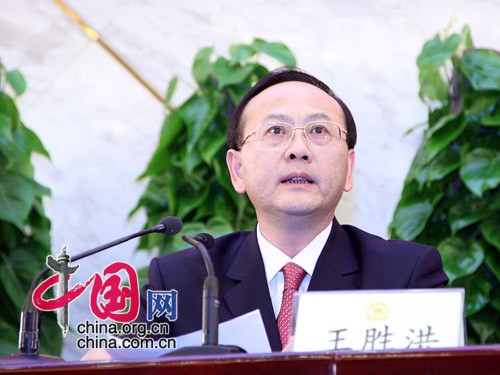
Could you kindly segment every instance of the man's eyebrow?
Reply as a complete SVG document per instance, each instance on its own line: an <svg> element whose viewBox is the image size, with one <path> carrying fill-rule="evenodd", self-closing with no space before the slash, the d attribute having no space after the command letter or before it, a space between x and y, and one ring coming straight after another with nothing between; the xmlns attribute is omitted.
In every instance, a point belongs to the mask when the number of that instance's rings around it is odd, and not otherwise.
<svg viewBox="0 0 500 375"><path fill-rule="evenodd" d="M272 113L264 117L263 122L273 122L275 121L284 122L294 126L294 121L292 117L284 114ZM331 117L326 114L322 112L310 114L305 117L305 123L316 121L330 121L334 122Z"/></svg>
<svg viewBox="0 0 500 375"><path fill-rule="evenodd" d="M271 114L268 114L268 115L264 117L263 122L270 122L277 121L293 124L293 119L289 116L284 114L280 114L275 113Z"/></svg>
<svg viewBox="0 0 500 375"><path fill-rule="evenodd" d="M280 121L288 123L293 125L293 118L287 115L283 114L276 113L272 113L263 118L263 122L278 121ZM322 112L317 112L319 113L315 113L307 115L305 119L306 122L319 121L321 120L326 121L333 121L331 117L328 115Z"/></svg>
<svg viewBox="0 0 500 375"><path fill-rule="evenodd" d="M331 117L324 113L320 112L318 113L311 114L306 116L306 122L318 121L322 120L323 121L330 121L334 122Z"/></svg>

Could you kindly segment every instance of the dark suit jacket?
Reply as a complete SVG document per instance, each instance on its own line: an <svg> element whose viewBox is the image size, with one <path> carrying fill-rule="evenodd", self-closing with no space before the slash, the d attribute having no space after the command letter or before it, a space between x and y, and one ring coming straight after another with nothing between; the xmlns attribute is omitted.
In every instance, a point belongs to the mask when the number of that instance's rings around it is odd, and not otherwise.
<svg viewBox="0 0 500 375"><path fill-rule="evenodd" d="M316 264L308 290L396 289L444 287L448 282L439 253L435 248L405 241L385 240L348 225L341 225L334 219L332 230ZM251 232L237 232L216 239L213 247L209 250L220 285L220 322L226 321L254 310L260 309L272 351L282 350L271 300L268 289L263 262L255 230ZM146 308L145 289L168 290L174 289L178 291L178 306L177 321L169 323L171 329L169 337L173 337L201 329L202 313L202 288L206 270L199 250L192 248L165 256L153 259L149 268L149 284L143 290L139 320L146 321Z"/></svg>

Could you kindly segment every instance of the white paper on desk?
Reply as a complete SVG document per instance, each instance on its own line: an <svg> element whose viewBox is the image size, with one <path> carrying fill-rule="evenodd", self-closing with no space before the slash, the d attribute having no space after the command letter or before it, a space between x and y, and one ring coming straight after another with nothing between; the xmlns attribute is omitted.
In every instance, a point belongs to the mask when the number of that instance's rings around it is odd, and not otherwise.
<svg viewBox="0 0 500 375"><path fill-rule="evenodd" d="M219 324L219 344L224 345L233 345L241 347L248 353L270 353L271 351L264 325L259 310L255 310L246 314L225 322ZM113 359L125 359L145 357L157 357L175 350L176 349L107 349ZM177 346L179 348L194 346L201 346L202 340L202 330L175 337Z"/></svg>

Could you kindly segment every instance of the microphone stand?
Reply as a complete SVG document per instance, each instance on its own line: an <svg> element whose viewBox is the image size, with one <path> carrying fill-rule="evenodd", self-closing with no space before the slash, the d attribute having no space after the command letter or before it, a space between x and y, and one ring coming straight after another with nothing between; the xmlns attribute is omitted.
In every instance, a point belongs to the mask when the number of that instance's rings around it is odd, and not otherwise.
<svg viewBox="0 0 500 375"><path fill-rule="evenodd" d="M201 234L193 238L183 234L182 239L194 246L199 250L203 258L207 272L207 276L204 281L203 288L202 317L202 326L203 338L201 346L180 348L164 355L166 356L181 355L225 354L238 353L246 353L245 349L232 345L218 345L219 308L220 304L219 297L219 283L218 279L215 275L213 264L204 243L211 241L206 238L207 234Z"/></svg>
<svg viewBox="0 0 500 375"><path fill-rule="evenodd" d="M33 293L43 276L50 271L50 267L44 267L38 274L34 280L26 296L23 308L21 314L19 336L18 354L6 357L9 364L23 363L29 360L48 362L64 361L62 358L39 354L40 346L41 316L41 311L33 305ZM85 251L72 257L72 261L76 261L135 238L152 233L162 233L167 236L177 234L182 228L182 221L176 217L165 217L159 224L154 227L146 229Z"/></svg>

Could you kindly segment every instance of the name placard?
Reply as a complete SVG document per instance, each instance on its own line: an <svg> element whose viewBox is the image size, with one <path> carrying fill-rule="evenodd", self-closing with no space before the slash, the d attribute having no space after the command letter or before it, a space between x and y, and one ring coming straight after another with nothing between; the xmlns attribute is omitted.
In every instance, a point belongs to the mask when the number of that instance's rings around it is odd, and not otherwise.
<svg viewBox="0 0 500 375"><path fill-rule="evenodd" d="M348 291L333 291L297 293L294 298L292 329L294 351L353 350L377 350L450 347L464 346L465 341L464 318L464 288L447 288L441 289L370 290Z"/></svg>

